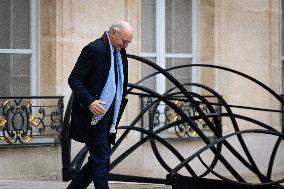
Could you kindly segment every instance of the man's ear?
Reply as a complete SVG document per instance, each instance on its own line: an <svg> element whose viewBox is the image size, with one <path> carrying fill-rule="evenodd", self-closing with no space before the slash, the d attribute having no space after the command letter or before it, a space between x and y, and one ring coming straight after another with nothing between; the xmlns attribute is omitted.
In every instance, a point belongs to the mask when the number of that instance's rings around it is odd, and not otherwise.
<svg viewBox="0 0 284 189"><path fill-rule="evenodd" d="M113 37L114 37L116 31L115 30L114 28L112 31L111 29L110 36Z"/></svg>

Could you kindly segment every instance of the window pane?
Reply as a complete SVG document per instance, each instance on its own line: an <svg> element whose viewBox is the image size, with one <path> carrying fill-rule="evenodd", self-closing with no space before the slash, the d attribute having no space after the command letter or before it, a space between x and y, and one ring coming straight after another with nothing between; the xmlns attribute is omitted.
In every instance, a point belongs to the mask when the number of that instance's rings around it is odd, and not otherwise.
<svg viewBox="0 0 284 189"><path fill-rule="evenodd" d="M156 14L156 1L152 0L141 0L141 40L141 52L146 53L152 53L156 52L155 42L156 28L155 22Z"/></svg>
<svg viewBox="0 0 284 189"><path fill-rule="evenodd" d="M156 76L154 76L147 79L142 83L141 82L142 86L143 86L147 87L155 91L156 91ZM142 76L141 80L142 79L155 72L157 71L155 70L151 67L143 63L142 62L141 68L142 72L142 73L141 77ZM156 58L145 58L154 62L156 62Z"/></svg>
<svg viewBox="0 0 284 189"><path fill-rule="evenodd" d="M17 54L13 55L9 54L0 54L0 81L1 79L0 86L0 96L26 96L30 95L30 66L31 56L29 55L23 55Z"/></svg>
<svg viewBox="0 0 284 189"><path fill-rule="evenodd" d="M169 53L192 53L192 7L191 0L181 0L177 1L171 0L167 0L166 3L166 52Z"/></svg>
<svg viewBox="0 0 284 189"><path fill-rule="evenodd" d="M10 1L8 0L1 0L0 3L0 26L1 24L0 31L0 48L9 48L10 46L10 11Z"/></svg>
<svg viewBox="0 0 284 189"><path fill-rule="evenodd" d="M0 3L0 26L1 24L0 31L0 48L5 49L29 49L30 47L30 26L31 28L30 21L30 0L1 0Z"/></svg>
<svg viewBox="0 0 284 189"><path fill-rule="evenodd" d="M284 35L283 37L284 33L284 1L282 0L282 33L281 37L282 35L281 41L282 39L282 57L284 57Z"/></svg>
<svg viewBox="0 0 284 189"><path fill-rule="evenodd" d="M182 84L191 82L192 74L191 76L192 70L192 69L190 66L189 68L185 68L175 69L168 72L171 74ZM169 68L182 65L187 65L192 63L192 60L188 58L167 58L166 61L166 68ZM171 88L175 86L168 80L166 80L166 90L172 89Z"/></svg>

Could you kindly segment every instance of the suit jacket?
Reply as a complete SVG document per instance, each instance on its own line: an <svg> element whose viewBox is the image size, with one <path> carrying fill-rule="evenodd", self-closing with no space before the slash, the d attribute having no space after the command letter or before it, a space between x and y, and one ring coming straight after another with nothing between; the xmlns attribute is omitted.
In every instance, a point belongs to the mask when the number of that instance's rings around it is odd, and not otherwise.
<svg viewBox="0 0 284 189"><path fill-rule="evenodd" d="M72 106L72 110L70 126L70 137L77 141L87 143L95 143L99 137L101 131L108 130L111 123L110 121L113 115L113 110L114 102L113 104L106 113L104 117L94 126L91 125L91 119L93 115L89 109L89 105L94 101L99 99L108 77L111 62L110 45L105 32L102 37L90 43L84 47L69 77L68 82L74 94L74 98ZM123 94L117 125L118 124L127 101L125 97L127 88L128 78L128 63L125 49L120 50L123 64L124 79ZM110 138L112 144L114 144L116 135L112 134Z"/></svg>

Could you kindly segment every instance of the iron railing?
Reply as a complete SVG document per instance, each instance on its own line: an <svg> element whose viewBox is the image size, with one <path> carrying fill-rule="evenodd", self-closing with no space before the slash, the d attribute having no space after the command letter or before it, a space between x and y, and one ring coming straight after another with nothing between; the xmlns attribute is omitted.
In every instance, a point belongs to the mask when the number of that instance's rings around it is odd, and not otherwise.
<svg viewBox="0 0 284 189"><path fill-rule="evenodd" d="M229 104L218 92L208 86L197 83L193 83L183 84L176 80L169 72L173 70L196 67L214 69L242 77L255 84L272 96L279 104L284 105L284 100L270 88L256 79L238 71L220 66L199 64L195 64L183 65L166 69L160 67L152 61L133 55L128 55L128 57L151 67L158 71L133 84L129 83L127 93L129 95L143 96L150 97L152 100L144 106L138 114L128 126L120 126L117 128L123 131L112 148L111 155L118 150L123 141L127 139L127 135L131 132L139 132L143 134L140 140L124 151L120 152L112 161L110 165L111 171L139 147L149 141L153 152L160 165L168 172L166 178L153 178L129 175L110 174L110 180L161 183L171 185L173 189L178 189L193 188L204 189L208 188L217 189L230 188L234 189L249 188L284 188L281 184L284 179L277 179L273 178L273 174L275 159L280 150L280 145L284 138L284 134L277 130L272 126L255 119L244 114L237 114L232 110L237 108L274 113L283 113L283 110L267 109L263 108ZM73 159L71 159L71 140L69 137L69 126L72 102L72 97L71 95L64 119L64 125L62 135L63 141L62 146L63 180L70 180L75 173L79 171L87 155L87 148L83 147ZM196 133L205 146L188 156L182 155L170 142L159 135L163 131L176 127L185 123ZM259 166L256 163L252 153L243 137L249 134L264 135L268 135L275 138L276 142L272 144L272 151L267 161L267 168L266 172L261 171ZM143 81L158 74L163 74L166 79L174 85L177 91L177 95L184 101L188 103L192 106L189 111L185 111L176 103L172 91L168 93L160 94L142 85ZM170 118L161 125L157 122L155 113L160 103L165 104L170 112L174 112L175 119ZM240 174L240 167L233 167L232 157L226 157L222 151L224 147L227 151L245 167L249 173L257 178L259 182L251 183L244 175ZM211 102L203 96L186 88L187 84L204 90L218 100L217 103ZM178 161L176 165L170 165L166 163L167 156L160 152L157 142L168 150ZM224 134L222 129L221 118L227 118L233 132ZM213 141L195 121L202 120L214 135ZM241 129L239 120L254 124L257 129ZM149 115L148 125L143 128L139 127L142 119L145 114ZM191 166L191 163L196 160L201 163L205 170L201 171ZM211 152L212 158L210 162L205 161L202 156L204 152ZM234 137L241 146L238 148L234 147L228 140ZM217 163L223 166L222 172L216 168ZM222 111L216 111L215 105L222 107ZM181 173L182 168L187 173ZM191 111L195 111L195 114L190 114ZM188 143L188 149L192 148ZM225 169L227 174L223 175ZM201 107L205 105L206 109ZM241 148L243 153L239 152ZM211 175L210 179L207 175Z"/></svg>
<svg viewBox="0 0 284 189"><path fill-rule="evenodd" d="M147 114L144 114L141 118L141 127L147 130L151 129L154 131L161 128L165 125L171 124L183 119L170 107L166 104L162 102L158 103L157 103L149 109ZM159 133L158 136L168 140L193 140L200 139L199 135L192 129L188 123L184 122L176 125L172 128L170 128ZM198 115L192 103L183 98L180 94L174 92L168 99L173 103L190 117L194 117ZM207 137L212 139L217 138L205 122L201 118L193 121L196 126L202 130ZM140 94L136 94L140 97L140 103L141 111L151 104L158 99L146 95ZM216 114L221 115L221 106L217 99L213 96L202 96L211 102ZM211 116L211 112L205 104L201 103L200 106L207 116ZM222 122L221 116L217 119L220 126ZM153 115L153 122L151 123L149 118ZM212 123L213 118L209 118ZM182 85L186 87L186 84ZM144 137L142 133L142 138Z"/></svg>
<svg viewBox="0 0 284 189"><path fill-rule="evenodd" d="M27 145L36 145L59 144L61 139L60 138L60 134L62 130L63 118L64 105L63 100L63 96L25 96L23 97L0 97L0 147L14 146Z"/></svg>

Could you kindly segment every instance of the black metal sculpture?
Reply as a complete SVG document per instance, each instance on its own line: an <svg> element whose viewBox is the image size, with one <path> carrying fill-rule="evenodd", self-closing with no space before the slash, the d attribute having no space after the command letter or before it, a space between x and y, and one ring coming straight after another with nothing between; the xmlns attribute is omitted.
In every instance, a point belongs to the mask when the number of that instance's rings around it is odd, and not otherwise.
<svg viewBox="0 0 284 189"><path fill-rule="evenodd" d="M142 108L140 112L130 125L126 126L119 126L118 129L125 130L112 148L111 153L115 152L131 131L141 132L143 134L140 141L135 144L125 151L111 162L110 169L115 167L140 146L149 140L156 158L163 167L168 173L167 178L154 178L126 175L110 174L110 180L161 183L171 185L174 189L191 188L208 188L208 184L212 188L283 188L281 184L284 179L273 181L272 176L274 161L284 136L281 132L266 124L252 118L237 114L232 112L232 105L228 104L222 96L209 87L198 83L181 83L170 74L171 70L181 69L191 67L204 67L226 71L232 74L236 74L253 82L268 92L284 106L284 100L271 89L259 81L243 73L224 67L212 65L193 64L164 69L149 60L133 55L128 55L128 57L135 60L150 66L157 71L134 84L128 84L127 95L136 95L150 99ZM68 133L72 100L73 96L71 96L66 110L62 135L62 140L63 181L70 180L72 176L81 166L87 154L86 147L82 148L75 158L71 161L71 143ZM242 135L250 133L262 134L274 136L278 139L273 148L269 161L267 172L264 174L257 165ZM182 132L189 132L189 129L205 143L205 146L190 156L185 157L166 140L158 134L171 128L175 128L177 133ZM167 91L162 95L146 87L141 85L142 81L161 73L175 86ZM224 147L235 157L254 175L259 179L260 183L249 183L229 161L221 152ZM163 156L159 152L156 142L158 142L166 147L181 163L172 168L167 164ZM222 116L228 118L233 126L234 132L224 135L222 131ZM161 124L157 120L157 111L158 107L161 102L165 105L165 114L166 120L162 126L156 127ZM210 102L207 96L203 96L187 89L188 86L200 88L204 90L216 99L216 102ZM245 120L255 124L260 128L254 129L240 130L237 119ZM198 159L207 170L201 174L190 165L191 161ZM243 155L229 143L228 139L234 136L237 137L244 153ZM230 178L223 176L221 173L214 170L218 162L222 164L227 171L231 174ZM209 166L200 155L206 151L210 151L215 155ZM148 127L135 127L147 112L149 116L148 121ZM250 109L283 113L281 110L272 110L241 106L238 107ZM184 167L190 175L182 175L178 172ZM205 178L210 174L214 176L217 180ZM175 102L184 102L183 107ZM205 133L209 130L211 134ZM186 137L192 137L190 134Z"/></svg>

